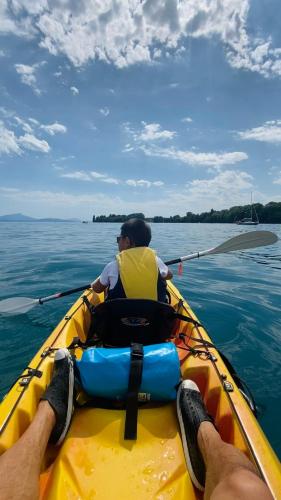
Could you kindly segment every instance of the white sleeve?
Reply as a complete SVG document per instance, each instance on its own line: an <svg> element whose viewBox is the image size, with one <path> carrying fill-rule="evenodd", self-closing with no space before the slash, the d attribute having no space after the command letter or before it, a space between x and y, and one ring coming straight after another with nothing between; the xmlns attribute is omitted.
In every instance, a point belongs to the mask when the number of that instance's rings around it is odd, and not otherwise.
<svg viewBox="0 0 281 500"><path fill-rule="evenodd" d="M160 274L163 278L166 278L168 274L168 268L166 264L157 256L156 258L157 260L158 267Z"/></svg>
<svg viewBox="0 0 281 500"><path fill-rule="evenodd" d="M116 284L118 280L119 271L118 269L118 265L116 259L108 264L107 264L99 277L100 283L104 286L109 286L111 290Z"/></svg>
<svg viewBox="0 0 281 500"><path fill-rule="evenodd" d="M110 263L106 265L99 277L100 283L104 286L108 286L110 285L109 276L109 272L112 264L110 261Z"/></svg>

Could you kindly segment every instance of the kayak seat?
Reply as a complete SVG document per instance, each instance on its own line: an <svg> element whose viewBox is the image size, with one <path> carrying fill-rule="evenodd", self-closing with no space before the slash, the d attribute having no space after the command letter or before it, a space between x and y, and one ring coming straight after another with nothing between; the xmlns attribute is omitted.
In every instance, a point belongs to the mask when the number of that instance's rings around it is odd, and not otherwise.
<svg viewBox="0 0 281 500"><path fill-rule="evenodd" d="M167 303L144 299L129 299L125 298L108 300L94 307L85 296L84 301L88 307L91 313L91 325L86 338L85 345L101 344L106 347L125 347L129 346L133 343L138 343L144 345L156 344L161 343L171 338L177 316L175 311L172 306Z"/></svg>

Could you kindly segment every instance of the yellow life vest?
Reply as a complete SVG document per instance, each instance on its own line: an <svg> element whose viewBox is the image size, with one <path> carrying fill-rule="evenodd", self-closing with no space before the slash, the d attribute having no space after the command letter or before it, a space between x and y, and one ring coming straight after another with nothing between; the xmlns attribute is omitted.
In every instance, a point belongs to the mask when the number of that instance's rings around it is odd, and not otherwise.
<svg viewBox="0 0 281 500"><path fill-rule="evenodd" d="M157 293L158 273L159 275L155 251L147 247L134 247L127 250L124 250L116 256L119 270L119 275L127 298L142 299L148 299L157 300L158 291Z"/></svg>

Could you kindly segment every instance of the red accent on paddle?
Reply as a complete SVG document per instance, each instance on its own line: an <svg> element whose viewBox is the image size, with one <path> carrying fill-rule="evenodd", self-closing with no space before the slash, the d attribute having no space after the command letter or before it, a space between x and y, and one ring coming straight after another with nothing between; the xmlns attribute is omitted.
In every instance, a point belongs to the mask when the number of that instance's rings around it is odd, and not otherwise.
<svg viewBox="0 0 281 500"><path fill-rule="evenodd" d="M178 274L180 277L183 273L183 265L181 261L178 266Z"/></svg>

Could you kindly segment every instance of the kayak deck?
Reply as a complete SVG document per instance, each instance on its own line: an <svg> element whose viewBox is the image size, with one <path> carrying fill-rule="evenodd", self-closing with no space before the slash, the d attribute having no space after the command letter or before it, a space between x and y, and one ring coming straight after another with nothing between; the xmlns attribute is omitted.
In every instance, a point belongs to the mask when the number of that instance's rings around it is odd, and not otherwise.
<svg viewBox="0 0 281 500"><path fill-rule="evenodd" d="M96 408L75 409L71 425L65 440L60 448L48 446L44 459L40 481L40 499L89 499L95 497L105 500L114 498L135 499L201 499L202 495L193 485L187 472L178 423L175 403L154 406L150 403L140 408L138 418L138 439L134 441L123 441L125 411ZM227 442L233 444L246 454L255 465L261 476L265 479L275 498L279 498L281 475L280 464L249 407L242 396L216 349L202 346L202 339L211 342L204 328L179 321L176 334L184 332L187 346L200 349L204 354L192 355L181 339L175 339L181 363L182 377L194 380L199 387L208 411L214 418L222 438ZM24 372L27 383L23 386L17 381L2 403L0 409L0 453L12 446L32 421L40 398L50 380L53 361L51 349L68 346L77 335L83 340L91 322L88 311L80 297L58 325L31 362L29 366L42 372L41 378ZM169 283L173 306L181 313L197 319L176 288ZM87 291L87 297L96 304L103 300L103 296ZM75 349L75 356L81 357L81 349Z"/></svg>
<svg viewBox="0 0 281 500"><path fill-rule="evenodd" d="M140 409L138 420L138 441L123 441L125 411L120 410L85 409L76 412L66 441L59 454L48 477L45 477L44 498L79 498L88 499L96 497L104 499L121 498L163 498L197 498L186 470L181 441L178 429L174 405L170 404L153 409ZM70 497L65 493L71 491Z"/></svg>

